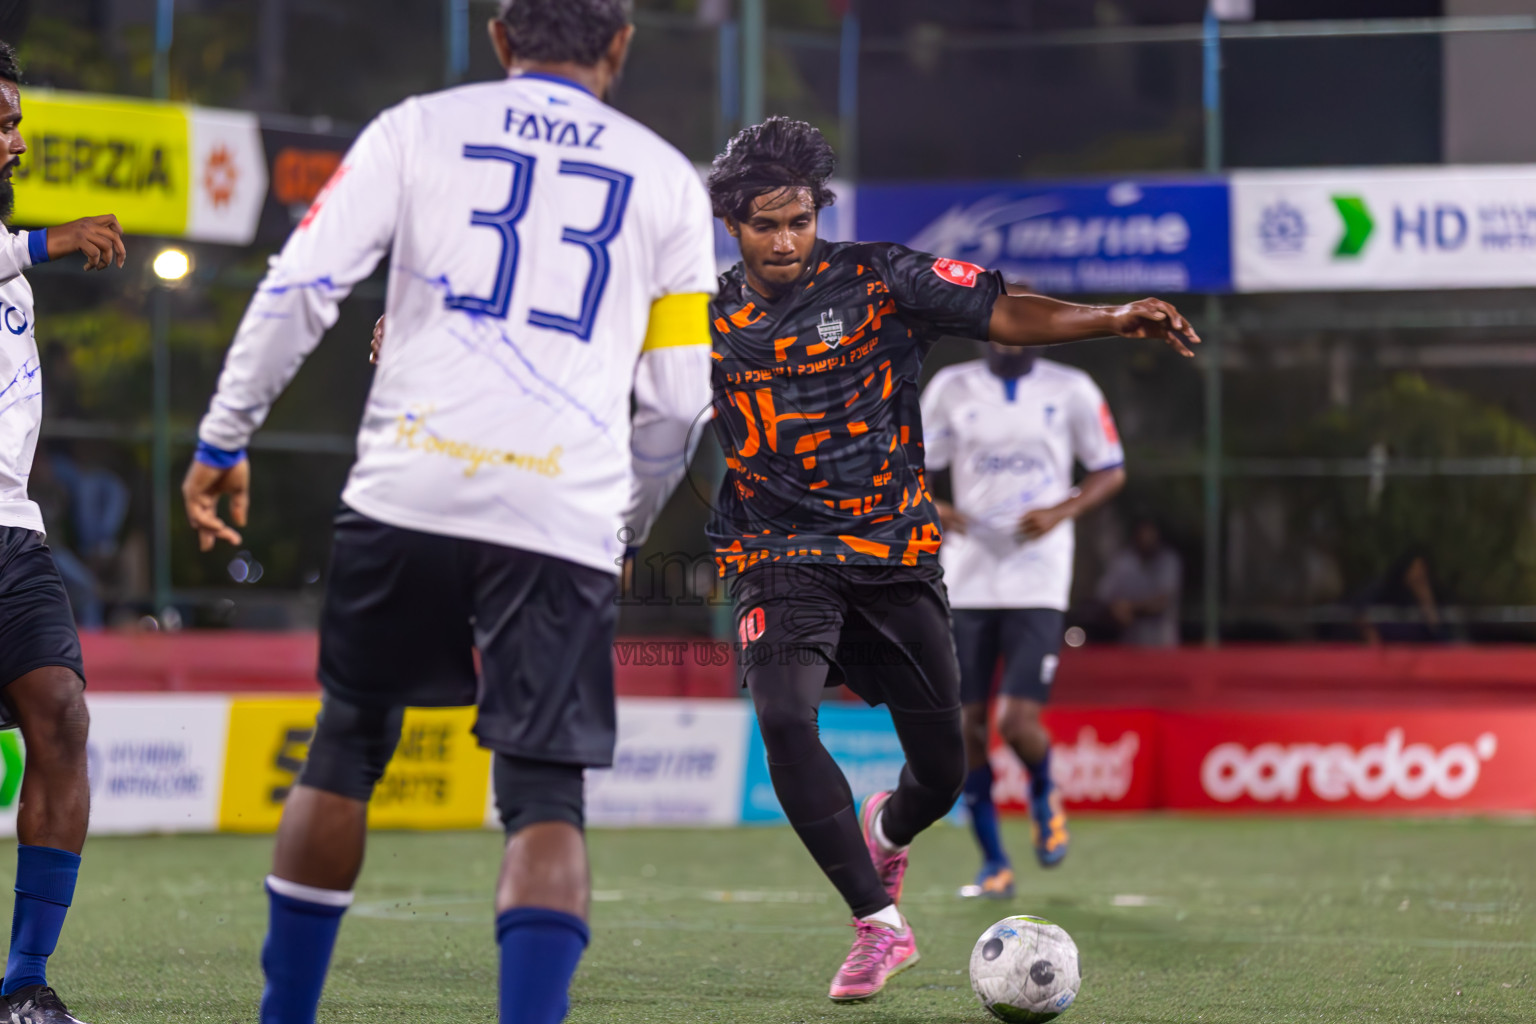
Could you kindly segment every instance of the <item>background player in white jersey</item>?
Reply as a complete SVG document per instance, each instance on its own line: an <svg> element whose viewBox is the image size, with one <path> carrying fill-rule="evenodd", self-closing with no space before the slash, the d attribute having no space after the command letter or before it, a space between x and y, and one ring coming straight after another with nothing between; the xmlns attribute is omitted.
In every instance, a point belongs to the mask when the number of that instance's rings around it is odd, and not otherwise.
<svg viewBox="0 0 1536 1024"><path fill-rule="evenodd" d="M1066 856L1069 842L1060 797L1050 778L1050 734L1040 719L1056 670L1071 586L1074 551L1074 519L1115 495L1124 485L1123 452L1108 405L1089 375L1079 370L989 342L986 359L945 367L930 382L922 398L929 470L948 470L954 500L938 504L946 529L940 556L949 590L961 677L962 718L969 767L963 796L985 861L974 884L961 889L962 895L1004 897L1013 895L1013 874L998 831L988 752L988 706L1000 657L1002 672L997 709L997 730L1029 770L1036 856L1043 866L1054 866ZM1078 486L1073 486L1074 462L1088 471Z"/></svg>
<svg viewBox="0 0 1536 1024"><path fill-rule="evenodd" d="M20 727L25 744L25 765L16 825L19 842L11 939L0 990L0 1020L33 1024L69 1024L75 1020L46 980L46 963L56 946L75 887L90 812L86 748L89 722L81 650L65 588L45 540L41 511L26 494L42 418L42 373L34 331L33 293L22 273L31 266L78 252L84 254L88 271L123 265L127 256L117 218L103 214L44 230L12 232L0 223L0 357L0 688L0 728ZM0 222L9 222L13 206L12 176L27 150L21 130L20 71L13 48L0 41Z"/></svg>
<svg viewBox="0 0 1536 1024"><path fill-rule="evenodd" d="M183 489L202 547L239 535L216 515L219 496L228 493L235 525L246 522L250 468L243 451L272 403L337 314L337 302L389 252L388 343L380 354L339 516L321 628L320 678L326 694L307 762L284 809L271 876L262 1022L312 1023L337 930L363 859L367 803L397 744L405 706L479 704L475 735L494 752L495 793L508 838L496 899L502 1021L549 1024L565 1016L570 979L587 942L588 873L583 833L583 768L611 764L615 721L611 653L623 537L638 541L685 465L688 425L709 402L707 301L715 286L710 206L692 165L654 133L601 102L622 67L632 32L628 0L506 0L489 31L509 78L405 101L369 125L265 277L235 338Z"/></svg>

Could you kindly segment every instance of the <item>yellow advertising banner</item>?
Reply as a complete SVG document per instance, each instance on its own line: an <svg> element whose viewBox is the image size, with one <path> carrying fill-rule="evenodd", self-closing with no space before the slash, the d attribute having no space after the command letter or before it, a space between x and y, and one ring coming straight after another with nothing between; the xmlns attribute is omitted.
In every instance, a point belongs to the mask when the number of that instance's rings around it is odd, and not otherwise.
<svg viewBox="0 0 1536 1024"><path fill-rule="evenodd" d="M107 96L28 89L24 96L22 133L29 149L15 175L16 187L15 222L22 226L47 226L91 215L115 213L128 233L180 236L186 232L189 213L189 116L183 107Z"/></svg>
<svg viewBox="0 0 1536 1024"><path fill-rule="evenodd" d="M492 755L478 746L470 730L475 716L474 708L412 709L406 713L401 740L388 770L377 787L369 812L370 827L413 829L484 827ZM269 698L237 699L232 701L219 826L224 831L271 832L277 828L283 804L306 758L320 704L316 699Z"/></svg>

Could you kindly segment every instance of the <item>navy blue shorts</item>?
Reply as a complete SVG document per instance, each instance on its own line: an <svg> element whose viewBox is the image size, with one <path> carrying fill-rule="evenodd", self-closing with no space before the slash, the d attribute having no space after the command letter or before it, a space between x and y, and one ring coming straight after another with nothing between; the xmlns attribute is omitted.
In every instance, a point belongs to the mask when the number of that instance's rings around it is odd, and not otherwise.
<svg viewBox="0 0 1536 1024"><path fill-rule="evenodd" d="M81 647L65 587L42 535L28 529L0 526L0 686L4 686L37 669L52 666L68 668L84 680Z"/></svg>
<svg viewBox="0 0 1536 1024"><path fill-rule="evenodd" d="M345 508L336 517L333 550L321 623L320 680L325 691L354 704L431 707L476 705L475 735L486 749L531 760L596 767L611 766L616 729L612 646L617 619L617 576L539 553L389 526Z"/></svg>
<svg viewBox="0 0 1536 1024"><path fill-rule="evenodd" d="M999 659L1003 662L998 690L1003 695L1044 703L1048 702L1057 667L1064 630L1064 613L1053 609L954 609L952 613L958 659L960 664L962 704L985 703L990 700Z"/></svg>

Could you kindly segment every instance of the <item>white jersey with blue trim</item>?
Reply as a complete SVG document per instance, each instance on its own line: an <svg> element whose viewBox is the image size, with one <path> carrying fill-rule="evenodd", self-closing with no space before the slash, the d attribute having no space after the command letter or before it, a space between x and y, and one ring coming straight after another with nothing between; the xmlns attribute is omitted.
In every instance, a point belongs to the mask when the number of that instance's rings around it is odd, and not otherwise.
<svg viewBox="0 0 1536 1024"><path fill-rule="evenodd" d="M27 489L42 419L42 372L34 331L33 293L22 272L32 265L28 231L11 232L0 225L0 527L15 527L41 532L45 530L39 506L28 498Z"/></svg>
<svg viewBox="0 0 1536 1024"><path fill-rule="evenodd" d="M358 435L358 456L342 496L346 505L394 526L530 549L616 573L624 550L623 517L632 487L631 402L652 304L664 296L715 292L713 228L708 198L690 161L656 134L564 78L526 74L414 98L385 112L367 127L271 267L238 330L199 440L223 450L243 449L300 363L337 316L337 303L389 253L385 342ZM669 351L688 362L693 415L708 405L708 346Z"/></svg>
<svg viewBox="0 0 1536 1024"><path fill-rule="evenodd" d="M1056 506L1072 495L1074 462L1091 472L1118 467L1125 460L1114 422L1101 392L1086 372L1039 358L1028 374L1008 381L993 374L984 361L968 362L940 369L925 390L922 401L926 464L930 470L951 469L954 508L968 521L964 531L946 531L939 556L953 608L1040 608L1066 610L1069 603L1075 547L1074 524L1068 519L1035 541L1020 540L1017 526L1027 511Z"/></svg>

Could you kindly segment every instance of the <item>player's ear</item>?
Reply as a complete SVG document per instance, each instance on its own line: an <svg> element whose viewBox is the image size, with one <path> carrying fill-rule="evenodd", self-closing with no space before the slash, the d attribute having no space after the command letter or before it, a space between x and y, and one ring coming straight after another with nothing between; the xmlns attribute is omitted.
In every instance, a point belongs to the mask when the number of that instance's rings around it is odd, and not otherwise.
<svg viewBox="0 0 1536 1024"><path fill-rule="evenodd" d="M636 28L632 25L627 25L615 33L603 60L608 64L611 77L617 79L623 68Z"/></svg>
<svg viewBox="0 0 1536 1024"><path fill-rule="evenodd" d="M730 236L739 240L740 236L739 224L734 217L727 215L722 219Z"/></svg>
<svg viewBox="0 0 1536 1024"><path fill-rule="evenodd" d="M506 26L499 18L493 17L487 21L487 32L500 64L510 73L514 59L514 54L510 39L507 34Z"/></svg>

